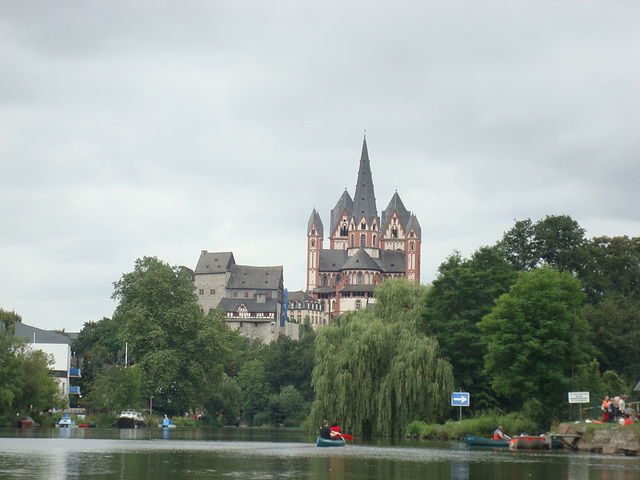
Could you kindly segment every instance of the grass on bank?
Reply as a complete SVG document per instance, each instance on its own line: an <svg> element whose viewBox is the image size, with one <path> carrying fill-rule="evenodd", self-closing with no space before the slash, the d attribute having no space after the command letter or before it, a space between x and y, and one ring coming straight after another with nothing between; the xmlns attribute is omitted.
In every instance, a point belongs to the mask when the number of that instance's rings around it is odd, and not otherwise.
<svg viewBox="0 0 640 480"><path fill-rule="evenodd" d="M534 435L542 433L541 428L536 422L517 413L506 414L496 414L488 413L473 418L460 421L449 421L444 424L428 424L416 421L410 424L407 428L407 435L415 438L419 438L443 440L463 440L465 435L472 435L485 438L490 438L497 427L501 425L507 435L512 436L518 435L525 432Z"/></svg>

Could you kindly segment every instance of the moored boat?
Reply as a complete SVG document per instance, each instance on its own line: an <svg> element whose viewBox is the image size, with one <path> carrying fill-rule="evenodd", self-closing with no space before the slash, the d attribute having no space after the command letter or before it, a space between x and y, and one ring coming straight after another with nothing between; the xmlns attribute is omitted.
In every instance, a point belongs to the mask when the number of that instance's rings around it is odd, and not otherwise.
<svg viewBox="0 0 640 480"><path fill-rule="evenodd" d="M28 428L38 426L38 424L30 417L24 417L18 421L18 427L23 428Z"/></svg>
<svg viewBox="0 0 640 480"><path fill-rule="evenodd" d="M68 416L68 414L64 414L63 418L58 422L57 426L63 428L67 428L76 427L75 421Z"/></svg>
<svg viewBox="0 0 640 480"><path fill-rule="evenodd" d="M320 447L340 447L345 445L347 441L343 438L337 439L326 439L319 436L318 435L317 442L317 446Z"/></svg>
<svg viewBox="0 0 640 480"><path fill-rule="evenodd" d="M542 436L534 436L522 435L517 437L513 437L509 442L509 449L519 449L534 450L543 449L545 446L545 438Z"/></svg>
<svg viewBox="0 0 640 480"><path fill-rule="evenodd" d="M138 412L134 410L124 410L116 419L116 426L120 428L141 428L147 426L143 416Z"/></svg>
<svg viewBox="0 0 640 480"><path fill-rule="evenodd" d="M476 437L471 435L465 435L465 443L470 446L496 447L509 447L509 440L505 439L501 439L497 440L484 438L480 437Z"/></svg>

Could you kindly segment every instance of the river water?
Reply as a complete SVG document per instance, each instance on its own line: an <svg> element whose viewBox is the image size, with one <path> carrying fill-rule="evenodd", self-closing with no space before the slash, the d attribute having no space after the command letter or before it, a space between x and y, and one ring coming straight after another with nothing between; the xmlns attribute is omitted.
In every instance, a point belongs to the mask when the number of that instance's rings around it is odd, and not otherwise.
<svg viewBox="0 0 640 480"><path fill-rule="evenodd" d="M460 443L418 441L414 440L360 442L356 440L345 447L317 448L315 438L299 430L227 429L178 428L166 430L156 428L123 430L113 428L35 429L0 429L0 479L81 479L122 480L243 479L254 480L273 479L392 480L542 479L547 480L640 480L640 457L626 457L558 451L525 452L486 448L470 448Z"/></svg>

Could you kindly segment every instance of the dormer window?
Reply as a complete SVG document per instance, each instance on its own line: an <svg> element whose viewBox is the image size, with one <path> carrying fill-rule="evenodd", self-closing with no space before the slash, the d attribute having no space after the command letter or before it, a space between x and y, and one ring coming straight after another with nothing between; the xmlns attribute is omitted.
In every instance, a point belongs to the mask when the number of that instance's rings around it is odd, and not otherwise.
<svg viewBox="0 0 640 480"><path fill-rule="evenodd" d="M361 226L361 230L365 230L366 228L366 223L364 222L362 222Z"/></svg>

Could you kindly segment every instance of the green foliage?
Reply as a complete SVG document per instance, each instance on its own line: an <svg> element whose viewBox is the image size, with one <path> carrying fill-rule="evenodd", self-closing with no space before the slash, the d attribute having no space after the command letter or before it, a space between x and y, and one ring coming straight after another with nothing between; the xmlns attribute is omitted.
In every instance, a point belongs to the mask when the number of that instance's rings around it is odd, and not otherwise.
<svg viewBox="0 0 640 480"><path fill-rule="evenodd" d="M137 260L133 272L123 275L120 281L114 283L115 288L113 298L120 301L113 316L118 325L121 343L128 342L133 361L141 366L148 384L148 394L154 396L159 407L167 411L186 411L202 407L207 398L211 397L222 380L223 366L229 354L228 349L229 330L224 322L220 311L211 311L205 318L201 312L188 271L178 267L172 267L154 257L145 257Z"/></svg>
<svg viewBox="0 0 640 480"><path fill-rule="evenodd" d="M527 273L522 273L510 292L500 297L491 313L484 317L479 326L484 335L483 340L487 345L487 354L485 358L485 371L490 376L492 386L496 392L510 399L514 408L521 408L528 400L539 402L545 411L539 411L530 404L530 408L545 416L534 418L539 422L560 414L565 404L566 393L570 387L574 363L578 366L586 365L590 359L588 343L583 340L588 327L575 313L584 297L578 280L569 274L546 267Z"/></svg>
<svg viewBox="0 0 640 480"><path fill-rule="evenodd" d="M146 400L146 389L144 388L143 375L141 369L135 366L127 368L116 366L112 366L103 373L98 375L95 379L88 394L84 395L83 403L90 408L98 410L115 411L123 410L129 408L139 409L143 405Z"/></svg>
<svg viewBox="0 0 640 480"><path fill-rule="evenodd" d="M241 390L236 380L229 377L225 374L219 388L205 401L204 406L207 414L204 418L207 423L215 423L220 426L237 424L236 423L240 415L240 404Z"/></svg>
<svg viewBox="0 0 640 480"><path fill-rule="evenodd" d="M513 436L525 432L537 435L544 427L522 413L514 413L506 414L489 412L461 421L449 421L444 424L429 424L422 422L412 422L407 428L407 433L413 437L417 437L442 440L463 440L466 434L486 438L491 438L496 428L501 424L506 434Z"/></svg>
<svg viewBox="0 0 640 480"><path fill-rule="evenodd" d="M49 375L49 368L50 360L42 351L29 348L25 342L11 335L0 335L0 416L4 419L0 423L14 422L17 414L28 414L34 417L41 411L62 407L64 403L57 383L54 378Z"/></svg>
<svg viewBox="0 0 640 480"><path fill-rule="evenodd" d="M584 260L584 252L582 248L584 241L584 229L570 217L565 215L558 216L548 216L544 219L534 223L529 219L517 221L512 229L504 234L503 239L497 244L504 253L506 258L519 270L530 271L541 266L551 266L561 271L576 272L580 270Z"/></svg>
<svg viewBox="0 0 640 480"><path fill-rule="evenodd" d="M72 344L72 348L78 357L86 358L87 354L93 349L98 346L103 348L101 356L104 363L115 364L120 360L125 358L119 359L120 354L124 358L124 345L122 344L118 334L118 325L116 321L105 317L97 322L90 321L85 323L77 338Z"/></svg>
<svg viewBox="0 0 640 480"><path fill-rule="evenodd" d="M264 366L259 360L251 360L245 364L243 370L237 375L237 382L241 389L241 401L243 408L243 417L251 423L257 414L266 410L269 396L272 390L268 382Z"/></svg>
<svg viewBox="0 0 640 480"><path fill-rule="evenodd" d="M281 424L287 419L299 422L305 418L307 413L307 408L305 400L293 385L289 385L281 388L279 393L270 395L268 400L269 414L269 423L276 425Z"/></svg>
<svg viewBox="0 0 640 480"><path fill-rule="evenodd" d="M591 341L599 350L598 358L603 370L614 370L618 372L629 381L637 381L640 368L640 303L635 299L611 295L606 295L597 305L589 304L582 309L580 315L591 327Z"/></svg>
<svg viewBox="0 0 640 480"><path fill-rule="evenodd" d="M587 242L584 247L584 256L586 260L579 273L579 277L584 290L587 294L590 303L597 303L608 296L617 296L626 299L636 307L640 298L640 237L630 238L626 236L620 237L597 237Z"/></svg>
<svg viewBox="0 0 640 480"><path fill-rule="evenodd" d="M22 324L22 317L14 311L9 312L4 310L5 309L0 308L0 322L4 322L7 332L13 332L13 325L17 322Z"/></svg>
<svg viewBox="0 0 640 480"><path fill-rule="evenodd" d="M389 280L375 290L378 301L375 312L364 311L345 313L338 323L326 326L319 330L316 340L316 362L312 382L317 395L312 407L310 424L320 425L324 418L336 419L345 430L361 436L382 435L400 435L404 427L412 420L436 421L448 413L450 394L453 388L453 377L450 364L439 357L438 342L432 337L428 337L418 331L419 309L424 299L426 289L405 280Z"/></svg>
<svg viewBox="0 0 640 480"><path fill-rule="evenodd" d="M497 404L483 369L483 359L486 349L477 326L483 317L490 312L497 298L508 291L517 278L517 273L496 248L483 247L475 253L470 260L464 260L457 254L450 256L447 261L440 265L437 278L427 293L426 305L422 313L422 328L429 335L435 335L440 345L442 356L449 359L452 365L457 389L473 392L474 398L473 409L485 409Z"/></svg>

